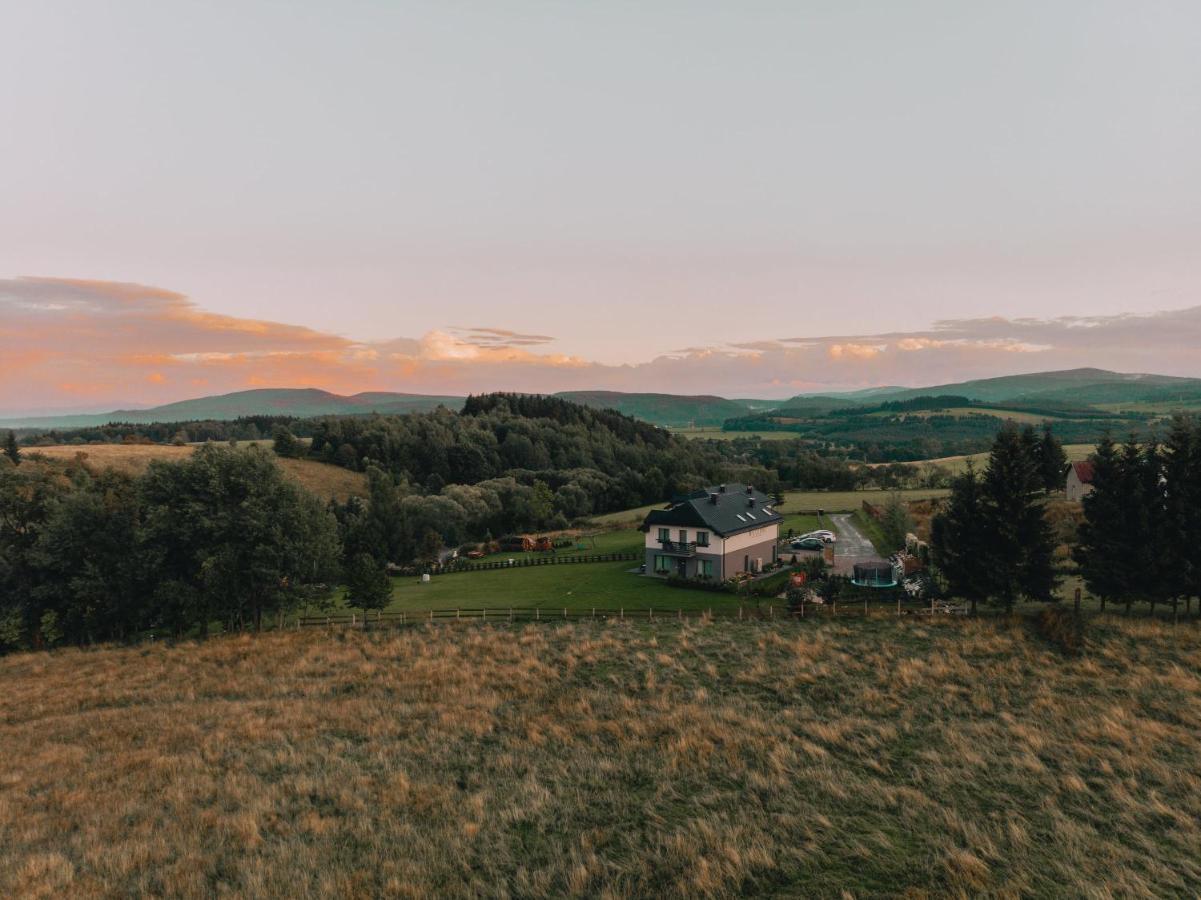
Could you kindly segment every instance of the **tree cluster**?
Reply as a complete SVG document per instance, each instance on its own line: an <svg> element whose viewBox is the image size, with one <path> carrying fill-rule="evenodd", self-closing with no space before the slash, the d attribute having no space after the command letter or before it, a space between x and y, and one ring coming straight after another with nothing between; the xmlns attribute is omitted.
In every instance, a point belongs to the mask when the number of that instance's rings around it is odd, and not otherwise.
<svg viewBox="0 0 1201 900"><path fill-rule="evenodd" d="M1019 599L1053 600L1057 579L1054 562L1055 538L1044 512L1045 494L1062 484L1063 472L1050 484L1048 459L1063 452L1049 433L1044 441L1030 428L1020 431L1009 425L997 433L983 475L972 466L952 481L952 492L945 508L932 522L931 542L932 562L950 595L968 600L974 614L978 602L994 602L1010 610Z"/></svg>
<svg viewBox="0 0 1201 900"><path fill-rule="evenodd" d="M340 552L336 519L310 494L286 480L269 453L254 447L238 451L209 445L184 462L153 462L144 476L136 477L74 465L64 469L0 466L0 648L121 640L153 629L176 635L205 632L215 622L230 628L259 626L264 618L283 613L326 594L337 579Z"/></svg>
<svg viewBox="0 0 1201 900"><path fill-rule="evenodd" d="M1201 596L1201 433L1201 423L1192 417L1176 416L1162 445L1153 439L1142 442L1132 438L1119 448L1108 435L1099 442L1092 457L1092 490L1083 499L1084 520L1080 526L1074 555L1089 591L1104 602L1119 602L1129 610L1134 603L1167 603L1175 610L1182 598L1190 608L1192 596Z"/></svg>

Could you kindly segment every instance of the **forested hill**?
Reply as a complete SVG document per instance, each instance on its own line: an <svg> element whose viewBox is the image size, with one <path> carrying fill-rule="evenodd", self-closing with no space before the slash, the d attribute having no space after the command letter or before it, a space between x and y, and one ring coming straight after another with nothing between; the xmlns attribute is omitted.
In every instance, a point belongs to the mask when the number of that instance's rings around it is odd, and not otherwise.
<svg viewBox="0 0 1201 900"><path fill-rule="evenodd" d="M765 408L776 405L773 401L747 400L733 400L711 395L678 395L663 393L629 393L609 391L574 391L555 394L558 398L595 408L613 409L642 420L667 427L696 426L718 426L728 418L744 415L752 409Z"/></svg>
<svg viewBox="0 0 1201 900"><path fill-rule="evenodd" d="M474 519L507 528L545 527L588 515L666 500L670 495L720 480L728 473L728 458L710 444L687 441L657 427L611 410L597 410L552 397L505 394L469 396L460 414L445 409L402 416L332 417L311 421L312 444L297 451L350 469L386 472L403 491L449 496ZM439 515L459 515L458 510L433 510L444 501L441 496L428 512L432 520Z"/></svg>

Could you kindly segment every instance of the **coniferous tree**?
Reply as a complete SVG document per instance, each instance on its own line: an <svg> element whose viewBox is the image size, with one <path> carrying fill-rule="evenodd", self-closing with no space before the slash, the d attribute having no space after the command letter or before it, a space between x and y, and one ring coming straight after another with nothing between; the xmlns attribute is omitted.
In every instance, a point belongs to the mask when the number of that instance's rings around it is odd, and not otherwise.
<svg viewBox="0 0 1201 900"><path fill-rule="evenodd" d="M1133 498L1120 450L1107 432L1097 445L1090 459L1093 471L1092 490L1083 497L1084 520L1079 527L1077 543L1073 555L1090 592L1105 602L1125 602L1128 610L1132 598L1133 583L1126 557L1128 540L1127 532L1129 505Z"/></svg>
<svg viewBox="0 0 1201 900"><path fill-rule="evenodd" d="M1201 545L1201 423L1190 417L1178 415L1174 417L1163 447L1164 507L1163 541L1166 555L1165 568L1166 586L1175 597L1185 597L1187 609L1193 596L1201 596L1201 556L1197 553Z"/></svg>
<svg viewBox="0 0 1201 900"><path fill-rule="evenodd" d="M1125 561L1135 580L1140 595L1150 603L1152 612L1159 601L1171 601L1172 592L1164 530L1164 489L1160 450L1156 441L1152 440L1141 446L1133 435L1122 449L1121 461L1130 487L1126 529L1129 545Z"/></svg>
<svg viewBox="0 0 1201 900"><path fill-rule="evenodd" d="M987 599L987 592L981 577L981 570L986 554L987 537L983 509L984 499L980 477L969 460L967 470L952 481L951 492L946 508L935 517L931 525L932 564L944 580L948 594L968 600L975 616L978 601Z"/></svg>
<svg viewBox="0 0 1201 900"><path fill-rule="evenodd" d="M1055 436L1050 425L1045 424L1038 450L1038 466L1044 490L1048 493L1064 490L1065 477L1068 461L1061 442Z"/></svg>
<svg viewBox="0 0 1201 900"><path fill-rule="evenodd" d="M9 430L6 440L4 449L4 453L14 465L19 465L21 458L21 453L16 438L15 431Z"/></svg>
<svg viewBox="0 0 1201 900"><path fill-rule="evenodd" d="M1042 487L1027 440L1012 426L1005 426L997 435L983 479L983 520L986 527L986 564L982 573L989 596L1011 610L1015 602L1022 597L1051 601L1057 581L1053 565L1054 541L1052 530L1045 517L1041 497Z"/></svg>

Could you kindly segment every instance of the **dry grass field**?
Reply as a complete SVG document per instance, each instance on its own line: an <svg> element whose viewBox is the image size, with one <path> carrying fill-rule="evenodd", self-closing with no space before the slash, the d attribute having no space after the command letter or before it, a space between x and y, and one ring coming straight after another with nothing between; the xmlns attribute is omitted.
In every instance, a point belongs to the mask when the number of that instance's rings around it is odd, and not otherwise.
<svg viewBox="0 0 1201 900"><path fill-rule="evenodd" d="M362 632L281 633L216 639L207 643L15 655L0 660L0 896L478 897L775 896L1195 896L1201 889L1201 629L1142 620L1095 619L1086 656L1067 659L1022 623L881 617L847 623L477 626Z"/></svg>
<svg viewBox="0 0 1201 900"><path fill-rule="evenodd" d="M152 460L181 460L191 455L197 445L180 446L152 444L89 444L85 445L63 445L29 448L28 455L41 454L54 460L71 460L81 453L87 464L99 468L113 469L136 475L144 472ZM334 498L343 502L351 495L366 496L366 475L313 460L281 459L276 460L286 474L301 485L322 498Z"/></svg>

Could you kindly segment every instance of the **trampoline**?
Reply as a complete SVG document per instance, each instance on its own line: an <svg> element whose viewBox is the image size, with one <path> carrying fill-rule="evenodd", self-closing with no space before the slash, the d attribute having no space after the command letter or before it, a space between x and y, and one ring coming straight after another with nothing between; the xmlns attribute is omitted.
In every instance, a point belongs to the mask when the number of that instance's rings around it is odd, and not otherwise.
<svg viewBox="0 0 1201 900"><path fill-rule="evenodd" d="M852 584L863 587L880 588L888 588L898 586L894 567L891 562L874 562L857 563L853 564Z"/></svg>

